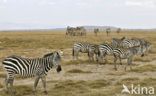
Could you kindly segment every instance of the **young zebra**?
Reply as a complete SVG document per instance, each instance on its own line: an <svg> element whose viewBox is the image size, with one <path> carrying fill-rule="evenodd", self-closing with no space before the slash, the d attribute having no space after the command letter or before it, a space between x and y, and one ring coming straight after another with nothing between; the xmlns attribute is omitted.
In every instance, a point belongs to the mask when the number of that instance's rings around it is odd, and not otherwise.
<svg viewBox="0 0 156 96"><path fill-rule="evenodd" d="M23 77L35 77L34 87L33 92L35 96L37 96L36 92L36 88L39 81L39 79L41 79L43 84L44 89L44 93L47 94L46 87L46 74L54 65L56 68L57 72L59 72L63 69L61 69L60 61L61 63L61 58L58 52L54 51L54 52L44 55L44 57L43 58L39 58L33 59L23 58L19 56L9 56L4 59L2 63L7 73L7 76L5 82L6 91L7 93L9 92L8 88L8 84L10 84L10 86L14 94L16 93L16 92L13 86L14 76L14 75L18 74Z"/></svg>
<svg viewBox="0 0 156 96"><path fill-rule="evenodd" d="M103 43L99 45L99 53L98 62L101 63L102 63L104 57L105 61L106 59L106 55L112 55L113 51L113 48L111 44L105 43Z"/></svg>
<svg viewBox="0 0 156 96"><path fill-rule="evenodd" d="M132 61L132 59L134 56L135 55L138 53L142 56L140 57L143 57L145 52L145 50L144 52L142 46L138 46L134 47L125 49L127 48L117 48L113 49L114 61L114 69L117 70L116 63L116 62L119 57L120 63L122 66L122 62L121 59L127 59L127 63L129 66L130 64L130 69L132 69L131 65ZM126 72L126 67L127 65L125 66L125 70Z"/></svg>
<svg viewBox="0 0 156 96"><path fill-rule="evenodd" d="M73 57L73 61L75 58L75 56L77 60L78 58L78 56L79 52L86 53L88 53L89 59L90 62L90 58L93 57L91 56L95 54L92 54L94 50L95 50L97 45L84 42L75 42L73 45L72 53ZM90 51L89 52L89 50L90 50Z"/></svg>

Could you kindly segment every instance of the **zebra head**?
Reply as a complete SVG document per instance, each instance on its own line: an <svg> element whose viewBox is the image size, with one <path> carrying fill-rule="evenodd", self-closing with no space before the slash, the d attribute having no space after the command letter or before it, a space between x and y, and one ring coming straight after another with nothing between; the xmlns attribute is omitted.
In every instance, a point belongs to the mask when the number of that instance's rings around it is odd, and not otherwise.
<svg viewBox="0 0 156 96"><path fill-rule="evenodd" d="M150 52L152 50L152 46L150 42L147 42L146 45L147 50Z"/></svg>
<svg viewBox="0 0 156 96"><path fill-rule="evenodd" d="M137 53L141 55L142 58L146 52L146 47L144 45L140 45L140 46L135 47Z"/></svg>
<svg viewBox="0 0 156 96"><path fill-rule="evenodd" d="M44 58L48 58L50 61L53 67L54 65L56 67L56 71L59 72L62 70L60 63L61 63L61 57L57 51L54 51L54 52L44 55Z"/></svg>

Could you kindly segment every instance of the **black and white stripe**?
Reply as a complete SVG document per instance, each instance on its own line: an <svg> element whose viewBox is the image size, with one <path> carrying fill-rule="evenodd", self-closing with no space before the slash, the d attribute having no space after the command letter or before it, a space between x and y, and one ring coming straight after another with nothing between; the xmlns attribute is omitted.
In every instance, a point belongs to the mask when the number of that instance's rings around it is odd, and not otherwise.
<svg viewBox="0 0 156 96"><path fill-rule="evenodd" d="M140 42L141 47L142 46L145 46L143 50L145 51L149 51L148 52L152 50L152 44L146 40L142 38L131 37L133 38L130 39Z"/></svg>
<svg viewBox="0 0 156 96"><path fill-rule="evenodd" d="M61 58L58 52L55 51L49 54L44 55L44 57L42 58L31 59L25 58L18 56L9 56L4 59L2 63L7 73L6 84L6 92L8 92L8 83L10 83L11 87L13 92L15 93L15 88L14 90L13 85L14 75L18 74L23 77L34 77L36 78L34 86L34 91L36 95L36 89L38 81L41 78L42 79L44 83L43 83L45 90L44 90L47 94L45 83L46 82L45 79L46 74L54 65L57 69L57 72L61 71L61 66L60 64Z"/></svg>
<svg viewBox="0 0 156 96"><path fill-rule="evenodd" d="M115 48L113 49L114 61L114 66L115 70L117 70L116 63L116 62L119 57L120 63L122 65L121 59L127 59L127 64L131 66L130 67L132 70L131 65L133 56L137 54L138 52L143 58L144 54L144 53L141 47L142 46L134 46L136 47L129 48L125 49L127 48ZM125 69L126 71L126 66Z"/></svg>
<svg viewBox="0 0 156 96"><path fill-rule="evenodd" d="M126 38L124 37L120 38L122 39L112 38L111 43L111 44L113 48L122 47L121 42Z"/></svg>
<svg viewBox="0 0 156 96"><path fill-rule="evenodd" d="M130 48L136 46L140 46L140 42L138 40L128 39L124 39L121 44L122 47L125 48Z"/></svg>
<svg viewBox="0 0 156 96"><path fill-rule="evenodd" d="M96 56L96 61L98 61L99 47L98 45L92 44L89 46L88 52L89 62L94 61L94 53Z"/></svg>
<svg viewBox="0 0 156 96"><path fill-rule="evenodd" d="M101 63L103 59L104 57L106 61L106 55L112 55L113 51L113 48L111 44L105 43L103 43L99 45L99 57L98 61Z"/></svg>
<svg viewBox="0 0 156 96"><path fill-rule="evenodd" d="M78 59L78 56L79 52L84 53L88 53L89 58L92 57L93 54L91 53L95 53L96 54L95 48L96 50L97 46L97 45L85 42L75 42L73 45L72 53L73 57L74 60L75 58Z"/></svg>

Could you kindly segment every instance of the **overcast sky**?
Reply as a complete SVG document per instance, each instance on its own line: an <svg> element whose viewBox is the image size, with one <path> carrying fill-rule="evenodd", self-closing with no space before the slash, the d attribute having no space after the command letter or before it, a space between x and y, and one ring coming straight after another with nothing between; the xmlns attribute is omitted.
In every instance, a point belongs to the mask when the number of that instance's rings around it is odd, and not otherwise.
<svg viewBox="0 0 156 96"><path fill-rule="evenodd" d="M7 29L22 29L27 28L34 29L38 28L42 29L49 28L62 27L71 26L92 25L110 26L114 26L124 28L156 28L156 0L0 0L0 30Z"/></svg>

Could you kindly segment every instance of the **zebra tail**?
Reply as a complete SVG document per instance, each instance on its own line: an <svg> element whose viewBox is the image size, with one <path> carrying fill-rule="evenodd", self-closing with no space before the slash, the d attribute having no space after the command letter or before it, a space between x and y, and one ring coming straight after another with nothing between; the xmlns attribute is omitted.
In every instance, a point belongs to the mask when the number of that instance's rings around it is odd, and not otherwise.
<svg viewBox="0 0 156 96"><path fill-rule="evenodd" d="M72 50L72 56L74 56L74 47Z"/></svg>

